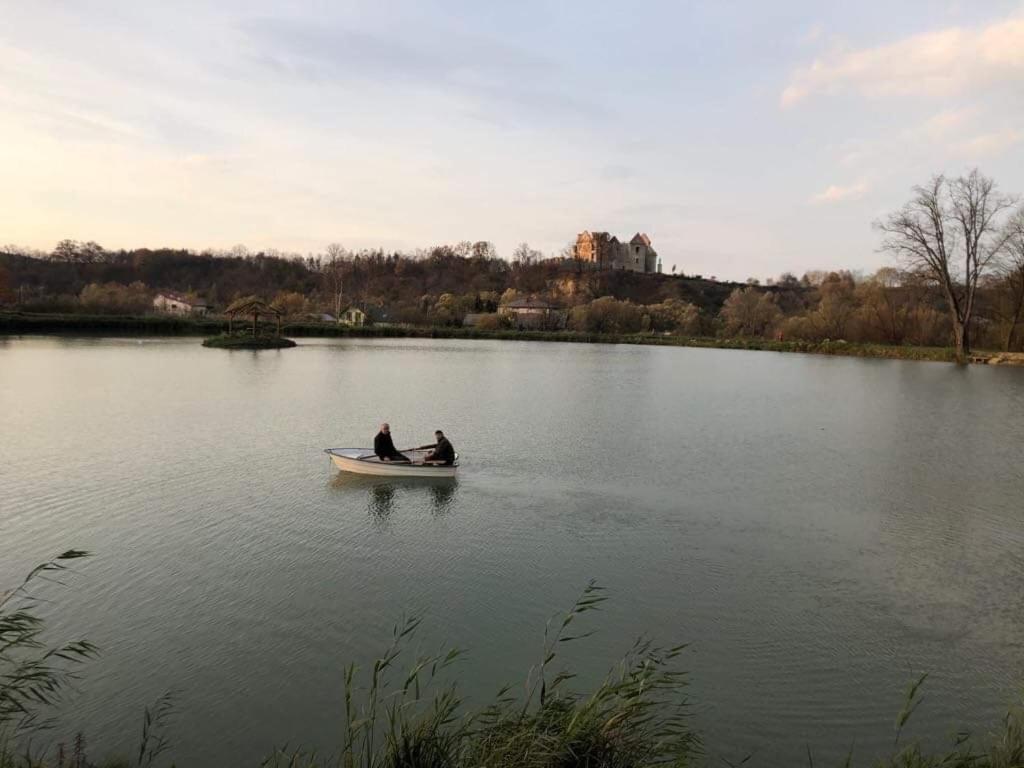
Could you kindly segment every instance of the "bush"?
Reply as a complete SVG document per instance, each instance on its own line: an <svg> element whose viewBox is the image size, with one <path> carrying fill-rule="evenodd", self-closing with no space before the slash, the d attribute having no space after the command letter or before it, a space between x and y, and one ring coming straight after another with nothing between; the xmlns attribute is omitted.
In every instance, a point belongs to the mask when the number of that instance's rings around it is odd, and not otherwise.
<svg viewBox="0 0 1024 768"><path fill-rule="evenodd" d="M773 293L765 293L753 287L743 289L737 288L732 292L723 305L720 315L723 322L722 331L726 336L755 337L770 337L777 323L782 319L782 314L777 305L777 299Z"/></svg>
<svg viewBox="0 0 1024 768"><path fill-rule="evenodd" d="M507 330L512 328L511 320L508 316L498 313L491 313L480 316L477 320L475 327L480 330L484 331Z"/></svg>
<svg viewBox="0 0 1024 768"><path fill-rule="evenodd" d="M644 313L642 308L629 301L621 301L608 296L593 300L588 304L575 307L571 310L569 318L569 329L594 333L626 334L639 332L642 327Z"/></svg>
<svg viewBox="0 0 1024 768"><path fill-rule="evenodd" d="M90 283L82 291L80 295L80 301L83 308L88 312L106 314L143 314L152 308L152 298L149 290L142 282L135 282L127 286L119 283Z"/></svg>
<svg viewBox="0 0 1024 768"><path fill-rule="evenodd" d="M645 307L650 319L650 330L657 332L669 332L689 336L695 336L700 335L703 329L702 317L698 307L694 304L673 299L668 299L660 304L649 305Z"/></svg>

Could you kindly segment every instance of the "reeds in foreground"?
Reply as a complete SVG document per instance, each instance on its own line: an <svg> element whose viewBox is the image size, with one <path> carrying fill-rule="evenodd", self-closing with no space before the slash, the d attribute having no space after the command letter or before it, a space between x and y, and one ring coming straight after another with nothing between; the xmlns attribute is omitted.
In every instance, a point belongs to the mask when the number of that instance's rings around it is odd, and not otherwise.
<svg viewBox="0 0 1024 768"><path fill-rule="evenodd" d="M343 768L450 768L473 766L532 768L629 768L660 765L688 766L699 753L699 740L687 723L684 674L675 666L683 647L663 649L641 639L592 692L583 695L568 688L574 676L566 671L551 672L564 645L582 639L591 633L569 634L583 613L597 609L605 599L599 587L591 582L568 612L547 623L541 659L528 676L521 693L509 686L500 690L491 703L474 710L465 709L449 670L462 654L455 649L415 658L404 672L397 665L421 621L413 618L396 627L390 645L364 674L365 684L359 685L359 670L350 665L345 672L345 712L341 754L327 760L303 752L277 752L267 760L266 767L339 765Z"/></svg>
<svg viewBox="0 0 1024 768"><path fill-rule="evenodd" d="M421 619L408 619L397 626L385 651L366 670L350 665L344 671L344 708L337 750L329 756L303 750L275 750L262 762L264 768L628 768L683 767L706 764L699 735L690 726L686 700L687 675L678 667L683 646L662 648L643 638L588 692L573 691L574 674L560 667L561 649L592 634L578 629L585 614L598 609L606 599L601 588L591 582L566 614L550 619L545 629L541 656L522 687L503 687L489 704L471 708L459 695L455 665L462 655L457 649L419 656L410 651ZM0 768L95 768L86 755L85 737L77 735L71 746L31 750L24 737L49 724L39 715L59 703L82 662L97 652L86 640L48 648L41 639L43 624L29 589L34 580L54 577L67 569L67 562L87 554L72 550L33 570L18 588L0 596ZM979 746L965 734L957 734L947 752L928 753L916 744L901 746L902 730L920 704L924 675L909 686L904 705L896 719L892 757L867 763L882 768L1024 768L1024 710L1012 709L999 729ZM107 768L154 768L166 762L169 743L164 734L173 709L170 695L145 710L141 741L134 759L103 762ZM737 763L748 766L761 765L755 754ZM805 763L813 768L815 759L808 748ZM852 751L842 765L855 765Z"/></svg>
<svg viewBox="0 0 1024 768"><path fill-rule="evenodd" d="M53 727L53 719L44 716L63 702L69 689L77 679L79 666L99 653L97 647L85 639L54 646L47 645L42 637L46 624L37 611L42 600L33 592L37 582L64 583L61 579L71 572L69 562L87 557L89 553L79 550L68 550L33 569L16 588L0 593L0 768L95 768L88 756L84 734L76 734L69 747L60 742L53 749L33 747L32 738ZM169 746L164 732L173 713L172 697L168 693L144 711L142 734L136 763L118 759L103 761L104 768L154 768L157 760Z"/></svg>
<svg viewBox="0 0 1024 768"><path fill-rule="evenodd" d="M87 640L74 641L60 646L46 647L42 640L44 622L37 612L40 600L31 592L36 581L60 582L59 578L68 570L67 562L88 556L83 550L69 550L34 568L17 587L0 595L0 749L6 741L28 731L46 727L47 722L40 720L39 711L57 705L76 674L76 668L97 653L97 648Z"/></svg>

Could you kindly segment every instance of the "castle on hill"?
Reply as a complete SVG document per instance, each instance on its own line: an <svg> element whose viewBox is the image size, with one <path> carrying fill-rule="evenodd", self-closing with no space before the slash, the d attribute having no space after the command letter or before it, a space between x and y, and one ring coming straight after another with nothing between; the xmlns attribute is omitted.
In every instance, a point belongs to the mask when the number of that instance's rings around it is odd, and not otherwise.
<svg viewBox="0 0 1024 768"><path fill-rule="evenodd" d="M606 232L594 232L584 231L578 235L574 249L575 259L593 264L599 269L616 270L627 270L645 273L661 273L661 263L656 252L651 245L651 240L646 234L638 232L628 243L620 241L617 237Z"/></svg>

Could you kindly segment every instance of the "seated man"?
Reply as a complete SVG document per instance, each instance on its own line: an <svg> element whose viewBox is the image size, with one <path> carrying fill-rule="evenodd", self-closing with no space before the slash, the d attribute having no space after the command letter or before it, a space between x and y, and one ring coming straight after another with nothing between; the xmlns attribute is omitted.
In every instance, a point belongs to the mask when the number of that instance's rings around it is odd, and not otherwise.
<svg viewBox="0 0 1024 768"><path fill-rule="evenodd" d="M421 446L417 450L427 449L431 450L424 459L424 463L450 465L454 464L455 458L455 452L452 445L441 430L435 432L436 444Z"/></svg>
<svg viewBox="0 0 1024 768"><path fill-rule="evenodd" d="M410 462L409 458L402 454L395 448L390 432L390 427L388 423L383 423L378 434L374 437L374 452L381 461L393 461Z"/></svg>

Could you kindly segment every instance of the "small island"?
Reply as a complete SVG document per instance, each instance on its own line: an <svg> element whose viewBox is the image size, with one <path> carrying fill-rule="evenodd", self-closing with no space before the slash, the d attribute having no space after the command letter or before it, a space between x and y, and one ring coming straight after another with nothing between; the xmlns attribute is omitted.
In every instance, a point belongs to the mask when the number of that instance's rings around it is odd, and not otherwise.
<svg viewBox="0 0 1024 768"><path fill-rule="evenodd" d="M202 343L204 347L227 349L273 349L293 347L297 346L296 342L284 337L273 335L259 335L255 336L247 332L225 333L204 339Z"/></svg>
<svg viewBox="0 0 1024 768"><path fill-rule="evenodd" d="M227 349L277 349L297 346L295 341L281 336L281 318L283 313L281 309L254 296L249 296L235 301L225 310L229 323L227 332L206 338L202 343L204 347ZM275 330L268 330L259 326L259 318L261 314L265 316L272 315L277 321ZM233 322L237 316L253 317L251 327L235 331Z"/></svg>

